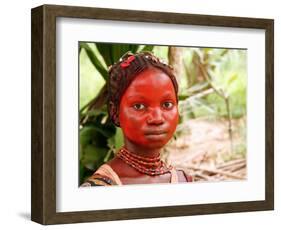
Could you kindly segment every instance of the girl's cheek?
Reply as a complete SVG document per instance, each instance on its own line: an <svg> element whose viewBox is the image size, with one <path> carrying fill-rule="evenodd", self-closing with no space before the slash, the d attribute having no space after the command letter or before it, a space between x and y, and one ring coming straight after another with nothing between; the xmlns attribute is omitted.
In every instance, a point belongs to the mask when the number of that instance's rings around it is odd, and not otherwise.
<svg viewBox="0 0 281 230"><path fill-rule="evenodd" d="M170 121L177 122L178 122L179 118L179 116L178 109L176 108L166 113L166 119Z"/></svg>

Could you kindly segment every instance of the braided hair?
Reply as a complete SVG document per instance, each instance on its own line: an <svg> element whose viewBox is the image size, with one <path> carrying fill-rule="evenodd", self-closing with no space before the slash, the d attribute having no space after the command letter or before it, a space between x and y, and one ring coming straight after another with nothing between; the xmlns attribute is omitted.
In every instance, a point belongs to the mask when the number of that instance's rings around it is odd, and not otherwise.
<svg viewBox="0 0 281 230"><path fill-rule="evenodd" d="M165 63L157 57L150 52L145 51L135 54L130 53L132 52L128 52L122 56L118 62L113 65L109 67L109 79L107 87L108 97L108 113L112 121L116 126L120 127L119 118L119 105L123 94L130 84L139 73L149 68L155 68L159 69L169 76L172 82L177 96L178 90L178 85L175 76L173 72L173 68Z"/></svg>

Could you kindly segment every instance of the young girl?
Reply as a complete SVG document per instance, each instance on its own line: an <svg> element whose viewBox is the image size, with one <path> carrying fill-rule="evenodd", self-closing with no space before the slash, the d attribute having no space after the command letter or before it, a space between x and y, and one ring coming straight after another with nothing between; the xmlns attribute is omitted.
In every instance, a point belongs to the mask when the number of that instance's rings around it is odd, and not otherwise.
<svg viewBox="0 0 281 230"><path fill-rule="evenodd" d="M161 150L172 137L178 123L179 116L178 109L178 85L172 67L164 63L150 52L144 52L136 54L128 53L110 68L109 72L108 93L109 91L108 109L109 115L113 123L122 129L124 137L124 145L113 159L101 166L82 186L142 184L161 183L175 183L192 181L191 177L187 175L181 170L177 170L171 166L166 165L160 158L160 154Z"/></svg>

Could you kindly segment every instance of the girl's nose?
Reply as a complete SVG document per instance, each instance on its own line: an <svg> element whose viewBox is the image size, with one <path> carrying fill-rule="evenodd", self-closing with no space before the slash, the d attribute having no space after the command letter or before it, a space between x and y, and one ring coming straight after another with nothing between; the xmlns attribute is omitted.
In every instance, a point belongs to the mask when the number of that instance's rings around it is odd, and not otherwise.
<svg viewBox="0 0 281 230"><path fill-rule="evenodd" d="M164 120L162 112L160 108L156 108L152 109L148 117L147 122L150 125L160 125L164 123Z"/></svg>

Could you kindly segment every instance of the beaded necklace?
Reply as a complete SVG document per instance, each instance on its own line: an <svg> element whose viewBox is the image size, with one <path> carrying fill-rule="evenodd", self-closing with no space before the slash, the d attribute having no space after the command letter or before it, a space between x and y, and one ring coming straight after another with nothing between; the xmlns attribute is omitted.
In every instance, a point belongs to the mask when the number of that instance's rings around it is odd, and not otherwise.
<svg viewBox="0 0 281 230"><path fill-rule="evenodd" d="M131 152L124 147L122 147L117 154L117 158L118 157L126 163L135 169L140 172L151 176L162 175L168 173L172 168L172 166L167 166L160 158L160 154L156 157L153 158L140 156L136 154Z"/></svg>

